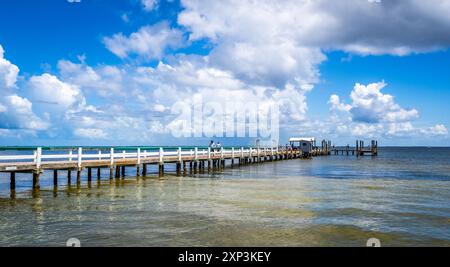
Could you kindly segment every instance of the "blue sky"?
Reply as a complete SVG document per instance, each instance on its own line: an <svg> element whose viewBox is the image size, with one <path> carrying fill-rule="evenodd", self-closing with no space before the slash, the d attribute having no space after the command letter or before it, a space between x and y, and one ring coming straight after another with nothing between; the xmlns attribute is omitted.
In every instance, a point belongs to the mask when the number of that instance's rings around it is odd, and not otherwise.
<svg viewBox="0 0 450 267"><path fill-rule="evenodd" d="M282 4L271 1L221 1L205 3L194 0L175 1L159 0L126 0L120 1L84 0L72 2L67 0L48 0L36 1L19 0L0 2L0 78L0 145L117 145L202 144L210 138L178 138L173 136L175 115L170 110L174 103L191 104L193 95L200 95L204 100L222 103L253 100L259 103L276 102L281 106L280 123L280 142L284 143L288 136L301 135L330 139L341 144L351 143L358 138L375 138L385 145L450 145L448 130L450 124L448 102L450 98L450 21L447 16L450 6L442 1L383 1L351 0L344 3L333 3L329 1L287 1ZM247 144L253 142L253 138L229 138L222 141L231 144ZM406 22L412 16L417 20Z"/></svg>

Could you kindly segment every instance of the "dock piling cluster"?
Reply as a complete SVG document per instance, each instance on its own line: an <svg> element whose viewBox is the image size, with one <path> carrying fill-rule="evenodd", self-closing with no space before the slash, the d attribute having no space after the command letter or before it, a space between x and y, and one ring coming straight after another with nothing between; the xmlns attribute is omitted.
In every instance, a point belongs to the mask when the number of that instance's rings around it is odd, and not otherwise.
<svg viewBox="0 0 450 267"><path fill-rule="evenodd" d="M373 156L377 156L378 154L378 141L374 140L372 140L370 146L365 146L364 141L362 140L357 140L356 143L355 147L350 147L350 145L348 145L344 147L334 147L332 148L332 152L335 156L340 154L349 156L350 154L359 157L368 155Z"/></svg>

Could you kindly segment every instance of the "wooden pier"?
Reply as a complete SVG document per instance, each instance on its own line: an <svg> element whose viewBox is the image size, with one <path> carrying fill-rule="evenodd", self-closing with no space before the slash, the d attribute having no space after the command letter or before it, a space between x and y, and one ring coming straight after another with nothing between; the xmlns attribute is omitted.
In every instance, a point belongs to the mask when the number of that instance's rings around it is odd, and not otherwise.
<svg viewBox="0 0 450 267"><path fill-rule="evenodd" d="M158 176L164 176L166 164L174 164L178 177L185 173L189 167L189 172L195 172L226 167L226 161L231 162L231 166L279 160L293 159L302 157L303 153L298 150L271 148L237 148L214 150L197 148L190 150L179 149L165 152L161 147L158 152L151 152L143 151L139 148L132 152L123 151L117 154L112 147L108 153L102 153L101 149L97 153L83 153L83 148L78 148L76 153L69 149L68 154L44 154L41 148L37 148L33 155L22 155L0 156L0 172L10 174L10 189L15 191L16 183L16 173L30 173L32 177L32 186L34 190L40 188L40 175L45 171L53 171L53 184L57 189L60 172L66 172L68 186L72 183L72 172L75 172L76 183L81 184L82 170L87 170L87 180L91 182L95 169L97 179L101 179L101 169L107 169L109 173L108 179L121 178L125 177L125 167L134 167L136 177L148 176L148 165L158 165Z"/></svg>
<svg viewBox="0 0 450 267"><path fill-rule="evenodd" d="M378 154L378 143L375 139L371 141L371 145L366 147L364 144L364 141L360 140L355 141L357 142L355 147L351 147L348 145L344 147L333 147L331 150L331 154L338 155L347 155L347 156L351 155L358 156L358 157L368 155L373 156L377 156Z"/></svg>
<svg viewBox="0 0 450 267"><path fill-rule="evenodd" d="M187 150L182 148L165 150L161 148L157 151L141 151L140 147L133 151L115 152L113 147L106 154L104 149L100 149L95 152L91 150L87 153L83 153L83 148L78 148L75 154L73 149L62 151L58 153L43 153L42 148L37 148L31 155L6 155L0 156L0 173L9 173L10 179L10 188L12 192L16 189L16 173L30 173L32 178L32 189L40 189L40 176L45 171L53 171L53 184L56 189L62 171L66 173L67 183L70 186L75 178L78 186L81 182L83 171L87 169L87 181L91 183L94 174L99 181L101 179L102 169L108 169L108 179L115 179L124 178L127 166L135 169L135 177L148 176L149 165L156 165L160 177L164 176L166 164L174 164L177 176L186 175L189 169L189 173L198 173L206 170L210 171L225 168L228 162L228 166L243 165L271 161L334 155L355 155L359 157L365 155L378 156L378 141L372 140L370 146L364 147L364 141L357 140L355 147L331 147L331 141L323 140L320 147L314 144L312 151L304 152L297 148L288 147L284 148L234 148L217 150L197 148Z"/></svg>

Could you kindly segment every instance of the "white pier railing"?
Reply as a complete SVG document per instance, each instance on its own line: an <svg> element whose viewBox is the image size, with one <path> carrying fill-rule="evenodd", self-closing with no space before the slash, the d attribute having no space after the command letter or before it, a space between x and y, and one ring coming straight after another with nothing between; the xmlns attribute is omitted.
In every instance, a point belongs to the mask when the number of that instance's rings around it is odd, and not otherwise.
<svg viewBox="0 0 450 267"><path fill-rule="evenodd" d="M39 167L44 162L55 162L76 161L80 165L87 160L110 160L110 164L114 164L115 160L120 159L136 159L138 162L143 159L152 158L159 158L159 160L163 162L166 157L178 157L180 162L185 156L194 157L194 159L205 158L210 159L219 157L222 158L238 158L267 155L267 156L276 154L280 149L271 147L269 148L235 148L207 149L203 148L185 149L179 148L176 150L171 149L167 151L161 147L158 151L152 151L142 150L139 148L132 152L123 150L116 152L114 148L110 148L109 153L104 153L105 149L99 149L98 151L90 150L86 154L81 147L76 150L68 150L63 153L43 153L42 148L38 147L33 153L33 155L0 155L0 163L9 163L13 162L28 163L34 163Z"/></svg>

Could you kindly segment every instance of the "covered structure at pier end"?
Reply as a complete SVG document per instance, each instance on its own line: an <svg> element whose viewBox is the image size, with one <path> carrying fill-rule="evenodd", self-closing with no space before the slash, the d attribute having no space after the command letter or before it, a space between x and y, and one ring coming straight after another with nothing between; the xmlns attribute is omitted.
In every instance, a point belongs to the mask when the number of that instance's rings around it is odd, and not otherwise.
<svg viewBox="0 0 450 267"><path fill-rule="evenodd" d="M316 142L315 138L311 137L291 137L289 140L290 145L293 149L297 149L302 151L303 153L308 154L312 153L313 150L316 145L315 142Z"/></svg>

